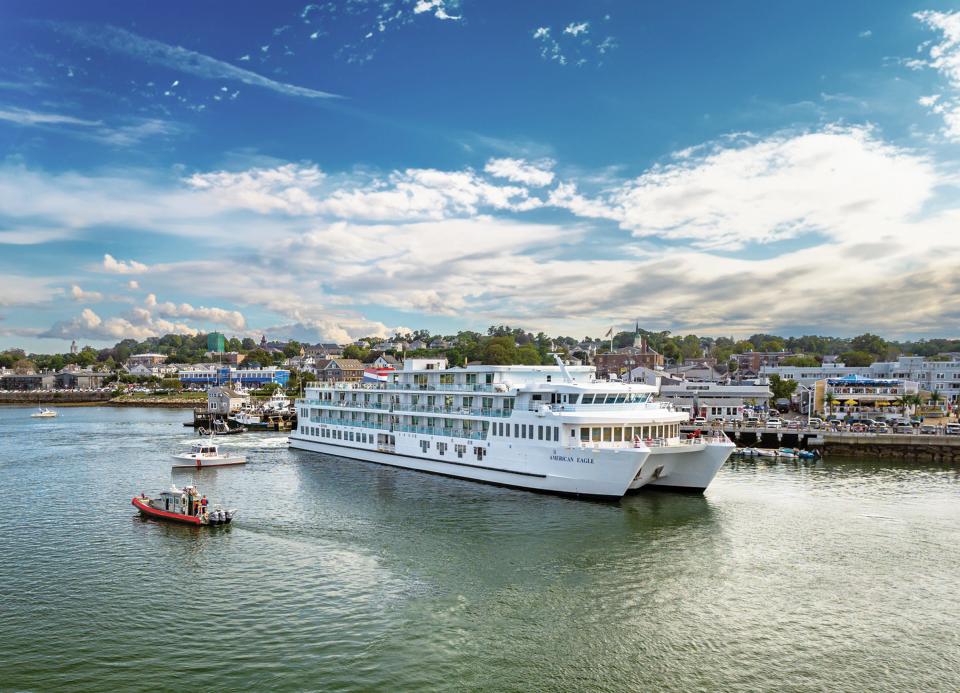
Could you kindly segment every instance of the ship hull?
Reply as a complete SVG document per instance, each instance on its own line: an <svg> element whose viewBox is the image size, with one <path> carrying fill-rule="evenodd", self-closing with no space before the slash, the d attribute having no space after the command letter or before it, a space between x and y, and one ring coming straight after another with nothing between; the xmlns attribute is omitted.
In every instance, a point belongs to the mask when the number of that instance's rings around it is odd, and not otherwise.
<svg viewBox="0 0 960 693"><path fill-rule="evenodd" d="M292 435L288 440L291 448L458 478L514 488L565 495L617 499L624 496L646 457L647 451L626 454L592 450L590 452L560 456L574 461L564 461L554 470L545 469L543 465L529 465L522 469L515 465L499 465L495 455L491 455L482 465L466 461L444 461L400 453L358 448L316 441Z"/></svg>

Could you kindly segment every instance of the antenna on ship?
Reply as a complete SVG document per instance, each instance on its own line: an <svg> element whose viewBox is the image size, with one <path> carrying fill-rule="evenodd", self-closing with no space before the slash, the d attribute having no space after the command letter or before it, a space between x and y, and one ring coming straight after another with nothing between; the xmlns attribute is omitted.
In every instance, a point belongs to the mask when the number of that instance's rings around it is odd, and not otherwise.
<svg viewBox="0 0 960 693"><path fill-rule="evenodd" d="M557 352L550 352L550 355L552 355L560 369L565 381L570 383L574 382L574 380L567 370L566 366L560 356Z"/></svg>

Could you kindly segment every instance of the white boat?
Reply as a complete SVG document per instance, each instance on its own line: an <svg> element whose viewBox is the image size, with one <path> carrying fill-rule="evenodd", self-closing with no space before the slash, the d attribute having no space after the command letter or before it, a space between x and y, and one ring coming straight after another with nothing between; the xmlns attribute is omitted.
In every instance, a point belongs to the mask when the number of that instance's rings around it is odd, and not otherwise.
<svg viewBox="0 0 960 693"><path fill-rule="evenodd" d="M242 426L255 426L262 423L262 417L258 414L254 412L246 410L240 410L227 417L231 420Z"/></svg>
<svg viewBox="0 0 960 693"><path fill-rule="evenodd" d="M268 413L277 412L287 412L292 406L291 400L284 395L280 389L274 395L263 404L263 411Z"/></svg>
<svg viewBox="0 0 960 693"><path fill-rule="evenodd" d="M53 418L58 416L58 413L54 410L42 407L38 407L38 410L30 415L32 419L33 418Z"/></svg>
<svg viewBox="0 0 960 693"><path fill-rule="evenodd" d="M182 463L173 465L174 469L192 468L197 469L212 467L231 466L245 464L245 457L241 456L228 455L220 453L216 444L204 441L192 444L190 452L176 454L172 457Z"/></svg>
<svg viewBox="0 0 960 693"><path fill-rule="evenodd" d="M779 457L779 450L761 448L757 448L756 451L758 456L765 457Z"/></svg>
<svg viewBox="0 0 960 693"><path fill-rule="evenodd" d="M318 383L307 385L305 397L297 401L298 427L288 438L292 448L514 487L567 494L616 497L647 486L703 492L735 447L722 432L695 438L681 437L680 425L688 420L688 414L652 400L657 388L643 384L596 380L594 367L541 366L472 366L448 368L445 359L408 359L389 383Z"/></svg>

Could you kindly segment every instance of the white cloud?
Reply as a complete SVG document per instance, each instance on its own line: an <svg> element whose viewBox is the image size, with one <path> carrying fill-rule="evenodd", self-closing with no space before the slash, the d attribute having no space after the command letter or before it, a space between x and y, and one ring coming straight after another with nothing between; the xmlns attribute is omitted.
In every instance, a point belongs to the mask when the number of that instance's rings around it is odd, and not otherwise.
<svg viewBox="0 0 960 693"><path fill-rule="evenodd" d="M873 33L872 30L867 29L862 31L858 33L858 37L861 38L868 38L872 37Z"/></svg>
<svg viewBox="0 0 960 693"><path fill-rule="evenodd" d="M78 302L91 303L98 302L103 299L103 293L92 291L85 291L78 285L74 284L71 288L70 293L73 299Z"/></svg>
<svg viewBox="0 0 960 693"><path fill-rule="evenodd" d="M79 43L101 49L107 52L124 54L148 63L176 70L206 79L228 79L263 88L286 95L310 98L337 98L336 94L280 82L200 53L178 46L174 46L138 35L123 29L107 25L51 23L55 30L70 37Z"/></svg>
<svg viewBox="0 0 960 693"><path fill-rule="evenodd" d="M179 334L197 334L196 330L182 323L175 323L164 320L155 320L148 312L141 309L135 309L126 317L116 317L102 318L91 309L85 308L79 315L69 320L57 322L49 329L37 336L44 338L68 339L81 338L106 341L118 341L126 338L143 339L160 336L170 333Z"/></svg>
<svg viewBox="0 0 960 693"><path fill-rule="evenodd" d="M218 204L224 207L238 207L262 213L279 212L293 215L318 213L320 207L316 197L320 192L325 176L317 167L294 164L287 164L272 168L255 168L238 172L221 171L192 175L185 182L196 190L210 192Z"/></svg>
<svg viewBox="0 0 960 693"><path fill-rule="evenodd" d="M188 303L175 304L171 302L158 302L154 294L149 294L145 300L145 304L150 312L165 317L177 317L222 325L234 331L243 331L246 326L246 321L243 315L238 311L212 307L195 307Z"/></svg>
<svg viewBox="0 0 960 693"><path fill-rule="evenodd" d="M53 287L51 280L41 277L14 274L9 272L2 272L0 276L0 306L31 306L47 302L53 299L61 290Z"/></svg>
<svg viewBox="0 0 960 693"><path fill-rule="evenodd" d="M102 263L102 267L105 272L119 274L137 274L145 272L149 269L147 265L133 260L126 261L118 260L109 254L105 254Z"/></svg>
<svg viewBox="0 0 960 693"><path fill-rule="evenodd" d="M815 231L836 238L870 238L882 224L910 219L932 197L939 178L929 158L882 142L868 128L830 128L823 131L796 135L781 135L739 146L719 146L703 156L679 159L677 163L654 168L599 199L590 200L561 185L550 200L580 215L611 219L638 236L691 241L702 247L738 248L747 243L768 243Z"/></svg>
<svg viewBox="0 0 960 693"><path fill-rule="evenodd" d="M420 14L432 11L435 17L442 20L458 20L462 17L450 15L445 8L445 0L418 0L413 10L414 14Z"/></svg>
<svg viewBox="0 0 960 693"><path fill-rule="evenodd" d="M541 162L539 166L529 163L522 159L506 158L490 159L483 170L489 174L496 177L504 178L513 182L538 187L549 185L554 180L554 174L550 169L553 165L552 161Z"/></svg>
<svg viewBox="0 0 960 693"><path fill-rule="evenodd" d="M101 121L93 121L62 114L36 112L24 109L15 108L13 109L0 109L0 120L14 123L20 125L69 125L89 127L101 126Z"/></svg>
<svg viewBox="0 0 960 693"><path fill-rule="evenodd" d="M140 288L139 283L138 281L134 280L129 280L127 284L128 288L132 290L136 290Z"/></svg>
<svg viewBox="0 0 960 693"><path fill-rule="evenodd" d="M946 80L953 92L939 100L935 99L929 104L930 111L943 117L944 125L943 133L951 141L960 142L960 11L949 12L923 11L913 15L928 28L940 32L940 42L929 43L928 60L907 61L911 67L921 68L930 67L938 71ZM926 43L918 47L918 51L924 50L928 47Z"/></svg>
<svg viewBox="0 0 960 693"><path fill-rule="evenodd" d="M562 33L575 37L589 32L589 22L584 21L578 23L572 22L565 27Z"/></svg>

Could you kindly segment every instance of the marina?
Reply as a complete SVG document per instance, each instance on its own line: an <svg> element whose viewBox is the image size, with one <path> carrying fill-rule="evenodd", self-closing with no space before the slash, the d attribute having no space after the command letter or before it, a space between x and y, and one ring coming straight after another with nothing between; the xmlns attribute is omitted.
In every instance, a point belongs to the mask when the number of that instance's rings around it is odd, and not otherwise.
<svg viewBox="0 0 960 693"><path fill-rule="evenodd" d="M82 408L54 422L34 421L23 408L0 408L0 472L14 489L0 520L0 629L5 635L0 680L14 690L126 689L133 678L141 688L388 690L566 690L570 681L592 690L770 690L798 680L811 689L876 690L928 690L956 690L960 683L955 627L960 618L953 585L960 562L960 511L956 502L957 467L950 465L872 459L792 462L730 459L703 494L647 493L599 503L516 490L288 448L285 434L263 433L224 438L224 450L248 456L248 464L231 469L179 470L171 478L178 488L190 485L240 512L232 523L212 529L140 518L129 498L171 487L168 453L193 438L179 410ZM187 628L170 615L186 604L203 619L203 627ZM157 637L130 639L130 616L155 625ZM45 446L30 443L43 430Z"/></svg>

